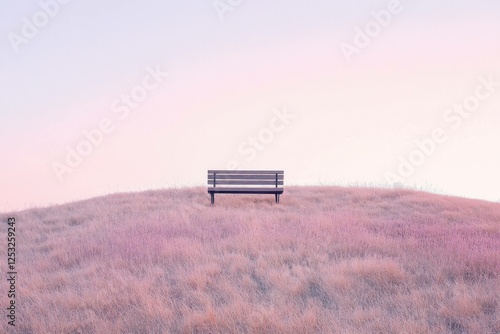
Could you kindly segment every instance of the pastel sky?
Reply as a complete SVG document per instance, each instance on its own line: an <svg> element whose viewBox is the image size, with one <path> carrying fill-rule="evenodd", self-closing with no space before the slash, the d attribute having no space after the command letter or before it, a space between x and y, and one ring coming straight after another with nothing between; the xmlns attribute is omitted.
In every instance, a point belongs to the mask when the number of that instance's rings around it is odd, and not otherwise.
<svg viewBox="0 0 500 334"><path fill-rule="evenodd" d="M0 5L0 157L0 212L67 202L111 193L182 186L206 185L206 169L285 169L285 185L328 184L390 187L395 183L440 193L496 201L500 199L500 2L496 0L396 1L361 0L189 1L146 0L142 1L42 0L38 1L3 1Z"/></svg>

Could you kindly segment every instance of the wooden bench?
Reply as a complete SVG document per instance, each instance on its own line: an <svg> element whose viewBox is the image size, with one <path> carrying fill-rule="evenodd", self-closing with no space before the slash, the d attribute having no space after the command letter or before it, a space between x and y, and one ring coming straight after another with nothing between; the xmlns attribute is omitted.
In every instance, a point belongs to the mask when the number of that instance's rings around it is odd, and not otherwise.
<svg viewBox="0 0 500 334"><path fill-rule="evenodd" d="M279 196L283 193L284 177L284 171L272 170L208 170L208 192L211 196L211 204L214 205L214 196L216 193L223 194L274 194L276 203L279 203Z"/></svg>

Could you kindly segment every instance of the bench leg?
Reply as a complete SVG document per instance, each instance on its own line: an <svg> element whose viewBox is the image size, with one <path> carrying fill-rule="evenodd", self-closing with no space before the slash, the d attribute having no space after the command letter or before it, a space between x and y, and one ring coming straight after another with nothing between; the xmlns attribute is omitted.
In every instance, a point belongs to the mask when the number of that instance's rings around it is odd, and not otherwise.
<svg viewBox="0 0 500 334"><path fill-rule="evenodd" d="M211 195L211 205L214 205L214 193L209 194Z"/></svg>
<svg viewBox="0 0 500 334"><path fill-rule="evenodd" d="M275 194L275 199L276 203L279 203L279 197L280 195L279 194Z"/></svg>

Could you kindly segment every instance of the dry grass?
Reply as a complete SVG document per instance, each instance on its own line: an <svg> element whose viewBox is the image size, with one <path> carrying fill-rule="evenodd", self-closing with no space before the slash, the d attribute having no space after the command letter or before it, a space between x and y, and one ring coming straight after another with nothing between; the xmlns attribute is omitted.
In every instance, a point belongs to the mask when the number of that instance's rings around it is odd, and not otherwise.
<svg viewBox="0 0 500 334"><path fill-rule="evenodd" d="M406 190L349 189L332 187L288 187L279 205L273 204L273 196L216 196L216 206L212 208L205 188L157 191L134 194L119 194L66 205L14 213L17 219L18 293L17 333L500 333L500 204L440 196ZM7 305L6 293L1 293L1 305ZM1 237L0 248L6 249L6 237ZM5 266L1 265L1 277L5 277ZM7 283L2 279L2 292Z"/></svg>

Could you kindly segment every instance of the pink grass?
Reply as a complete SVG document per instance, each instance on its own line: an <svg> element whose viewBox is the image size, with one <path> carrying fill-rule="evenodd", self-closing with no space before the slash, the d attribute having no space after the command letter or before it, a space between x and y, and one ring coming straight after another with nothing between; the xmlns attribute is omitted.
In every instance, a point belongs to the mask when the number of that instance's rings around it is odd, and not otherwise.
<svg viewBox="0 0 500 334"><path fill-rule="evenodd" d="M322 187L287 187L280 204L275 204L273 196L216 196L216 205L212 208L205 188L157 191L115 195L44 209L36 209L10 214L17 218L18 294L16 301L19 306L16 333L365 333L500 333L500 204L441 196L406 190L386 190ZM0 305L7 305L6 295L1 293ZM6 250L6 238L1 237L0 248Z"/></svg>

